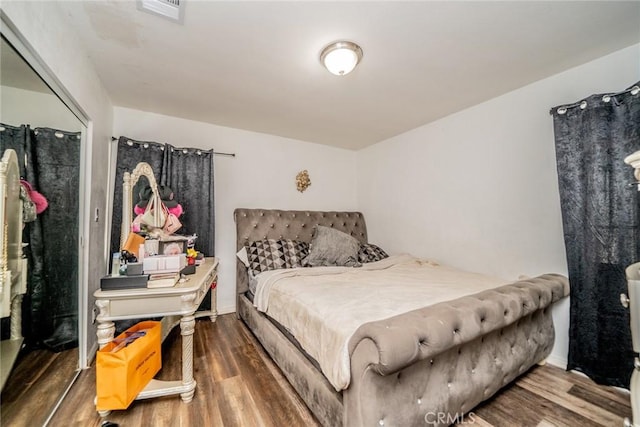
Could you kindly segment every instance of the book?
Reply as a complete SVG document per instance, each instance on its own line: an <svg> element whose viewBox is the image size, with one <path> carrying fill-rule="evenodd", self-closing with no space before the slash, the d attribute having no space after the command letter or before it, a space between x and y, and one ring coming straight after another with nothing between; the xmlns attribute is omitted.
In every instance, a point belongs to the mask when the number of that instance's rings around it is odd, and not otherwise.
<svg viewBox="0 0 640 427"><path fill-rule="evenodd" d="M147 283L147 288L158 288L173 287L179 281L180 277L180 273L168 273L162 274L150 274Z"/></svg>
<svg viewBox="0 0 640 427"><path fill-rule="evenodd" d="M153 275L157 274L168 273L174 274L178 272L187 265L186 254L181 254L179 255L166 255L146 256L143 260L143 269L144 273Z"/></svg>
<svg viewBox="0 0 640 427"><path fill-rule="evenodd" d="M106 276L101 279L101 289L104 290L132 289L135 288L145 288L147 284L148 279L148 275L132 275L130 276Z"/></svg>

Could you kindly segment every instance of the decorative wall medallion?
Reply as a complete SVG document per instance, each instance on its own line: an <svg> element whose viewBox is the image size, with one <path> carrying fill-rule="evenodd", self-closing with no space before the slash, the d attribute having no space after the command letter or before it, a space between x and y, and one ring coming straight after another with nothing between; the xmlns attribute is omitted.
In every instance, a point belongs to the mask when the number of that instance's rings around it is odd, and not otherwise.
<svg viewBox="0 0 640 427"><path fill-rule="evenodd" d="M296 175L296 186L298 191L300 192L304 192L311 184L310 178L307 170L303 170Z"/></svg>

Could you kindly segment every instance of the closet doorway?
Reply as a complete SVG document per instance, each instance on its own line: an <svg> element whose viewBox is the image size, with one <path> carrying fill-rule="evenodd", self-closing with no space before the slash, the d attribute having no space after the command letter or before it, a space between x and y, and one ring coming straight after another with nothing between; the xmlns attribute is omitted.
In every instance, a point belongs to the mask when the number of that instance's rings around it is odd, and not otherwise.
<svg viewBox="0 0 640 427"><path fill-rule="evenodd" d="M86 120L80 120L33 68L40 70L40 66L16 34L3 24L1 45L0 76L0 147L16 149L21 165L21 176L47 200L47 207L32 221L24 224L23 235L24 253L28 260L27 293L22 296L20 327L24 340L15 360L2 356L2 375L3 381L0 412L3 425L45 425L60 401L77 376L81 363L81 350L86 344L85 335L86 325L82 300L86 299L81 285L83 274L83 252L81 245L83 219L82 212L83 189L81 176L85 169L83 141L86 134ZM3 317L1 331L3 343L9 338L10 320Z"/></svg>

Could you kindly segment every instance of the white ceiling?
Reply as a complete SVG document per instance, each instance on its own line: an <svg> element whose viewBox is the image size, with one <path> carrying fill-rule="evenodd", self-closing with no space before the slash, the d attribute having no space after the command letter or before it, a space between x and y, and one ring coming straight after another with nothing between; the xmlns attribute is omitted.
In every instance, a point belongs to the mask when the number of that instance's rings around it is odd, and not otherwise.
<svg viewBox="0 0 640 427"><path fill-rule="evenodd" d="M339 2L186 1L184 26L138 10L134 1L61 2L70 24L76 28L115 105L352 149L362 148L494 97L633 44L640 42L640 2L607 1L423 2ZM345 77L332 76L319 63L318 55L324 46L339 39L353 40L363 48L364 58L355 71Z"/></svg>

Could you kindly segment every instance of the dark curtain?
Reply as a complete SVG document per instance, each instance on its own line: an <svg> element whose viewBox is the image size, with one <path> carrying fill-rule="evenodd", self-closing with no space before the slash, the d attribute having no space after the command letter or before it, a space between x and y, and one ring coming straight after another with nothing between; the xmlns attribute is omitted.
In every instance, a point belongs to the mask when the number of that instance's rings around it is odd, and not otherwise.
<svg viewBox="0 0 640 427"><path fill-rule="evenodd" d="M136 141L126 137L120 137L118 141L116 170L114 188L114 202L111 237L111 252L118 252L122 217L122 185L124 172L131 172L139 162L146 162L151 165L158 185L168 185L173 191L176 199L185 212L179 218L183 227L176 233L182 235L198 234L195 249L207 256L215 256L214 215L214 203L213 150L204 150L189 148L176 148L171 145L145 141ZM137 191L133 191L134 204L137 200Z"/></svg>
<svg viewBox="0 0 640 427"><path fill-rule="evenodd" d="M49 205L33 222L26 223L23 233L23 242L29 243L24 252L28 259L28 290L23 300L23 334L28 347L45 347L58 351L76 347L78 343L78 254L80 133L44 128L31 129L27 124L19 127L1 125L5 130L0 133L0 151L11 148L17 151L22 177L47 198Z"/></svg>
<svg viewBox="0 0 640 427"><path fill-rule="evenodd" d="M624 163L624 158L640 149L640 95L626 92L614 96L594 95L577 104L553 109L556 154L564 233L571 291L568 368L581 371L599 383L628 388L634 360L632 348L628 310L620 305L619 294L628 292L624 268L640 259L639 197L635 187L627 186L633 179L633 168Z"/></svg>
<svg viewBox="0 0 640 427"><path fill-rule="evenodd" d="M214 195L213 162L213 150L206 151L197 149L177 148L169 146L166 152L160 180L160 184L169 186L174 191L179 202L184 209L184 213L180 218L183 227L177 233L185 235L197 234L196 249L208 256L214 256L215 252L214 229Z"/></svg>
<svg viewBox="0 0 640 427"><path fill-rule="evenodd" d="M30 139L32 135L32 131L29 125L12 126L5 124L0 124L2 130L0 133L0 157L6 149L12 149L16 151L20 170L20 177L26 177L26 166L23 160L27 149L30 149L31 143Z"/></svg>
<svg viewBox="0 0 640 427"><path fill-rule="evenodd" d="M119 251L122 214L122 185L124 172L131 172L139 162L148 162L152 168L158 185L166 185L172 189L176 199L185 212L179 218L183 226L175 234L186 235L198 234L195 249L207 256L215 256L214 213L214 185L213 150L205 150L189 148L177 148L172 145L147 141L138 141L125 137L119 137L118 142L114 194L114 202L111 237L111 253ZM210 299L207 295L203 301L201 309L210 309ZM129 323L120 322L116 326L117 330L125 330ZM135 189L132 194L134 203L136 202L138 193Z"/></svg>
<svg viewBox="0 0 640 427"><path fill-rule="evenodd" d="M113 209L111 233L111 253L119 252L120 246L120 237L122 218L122 197L123 177L125 172L132 172L140 161L148 163L154 171L155 177L160 185L158 172L162 169L164 158L165 145L152 142L135 142L127 138L121 137L118 142L114 189ZM135 188L131 195L135 203L138 192Z"/></svg>

